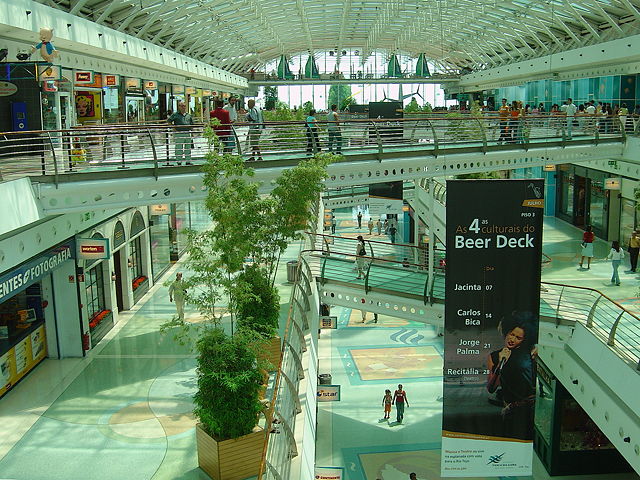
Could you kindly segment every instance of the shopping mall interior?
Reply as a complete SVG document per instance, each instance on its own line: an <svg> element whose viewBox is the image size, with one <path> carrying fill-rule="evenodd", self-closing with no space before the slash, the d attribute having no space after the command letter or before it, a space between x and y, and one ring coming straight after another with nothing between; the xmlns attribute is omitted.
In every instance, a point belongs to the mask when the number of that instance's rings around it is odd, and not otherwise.
<svg viewBox="0 0 640 480"><path fill-rule="evenodd" d="M640 0L387 0L383 1L253 0L14 0L0 3L0 149L0 479L27 480L133 479L388 480L459 478L517 480L640 480L640 207Z"/></svg>

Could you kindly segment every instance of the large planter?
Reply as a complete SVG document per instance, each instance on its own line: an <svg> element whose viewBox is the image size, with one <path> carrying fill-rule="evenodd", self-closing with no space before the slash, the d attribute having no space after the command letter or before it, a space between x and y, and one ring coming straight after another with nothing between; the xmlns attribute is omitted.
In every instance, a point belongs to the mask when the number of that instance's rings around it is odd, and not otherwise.
<svg viewBox="0 0 640 480"><path fill-rule="evenodd" d="M209 436L198 423L196 430L198 461L199 467L214 480L243 480L258 475L262 458L265 439L265 431L259 427L255 427L253 432L240 438L218 441L214 438Z"/></svg>
<svg viewBox="0 0 640 480"><path fill-rule="evenodd" d="M281 338L277 335L266 341L264 346L258 353L258 357L269 362L272 364L271 371L274 371L278 369L280 360L281 352Z"/></svg>

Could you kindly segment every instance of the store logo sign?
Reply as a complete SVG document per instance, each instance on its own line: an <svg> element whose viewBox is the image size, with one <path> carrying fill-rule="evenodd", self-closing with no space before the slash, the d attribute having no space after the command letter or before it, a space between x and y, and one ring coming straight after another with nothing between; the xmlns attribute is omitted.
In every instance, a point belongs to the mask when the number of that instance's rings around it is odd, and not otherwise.
<svg viewBox="0 0 640 480"><path fill-rule="evenodd" d="M75 83L78 84L89 84L93 83L93 72L87 71L76 71L75 74Z"/></svg>
<svg viewBox="0 0 640 480"><path fill-rule="evenodd" d="M77 258L80 259L89 260L108 259L110 255L109 246L109 239L105 238L93 238L83 239L77 239Z"/></svg>

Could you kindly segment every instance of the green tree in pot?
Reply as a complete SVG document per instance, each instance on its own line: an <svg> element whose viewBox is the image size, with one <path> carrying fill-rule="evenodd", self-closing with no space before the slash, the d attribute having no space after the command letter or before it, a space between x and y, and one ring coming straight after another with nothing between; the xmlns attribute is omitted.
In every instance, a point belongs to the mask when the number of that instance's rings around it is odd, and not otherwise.
<svg viewBox="0 0 640 480"><path fill-rule="evenodd" d="M260 400L259 395L263 378L263 363L256 355L256 334L246 330L240 330L233 336L227 335L221 328L209 327L203 331L196 344L198 354L197 361L197 391L194 397L194 413L199 422L197 430L198 458L200 467L215 480L222 480L244 478L257 474L261 460L265 432L257 427L259 416L264 407ZM224 455L230 448L234 451L234 455ZM244 453L240 459L236 453Z"/></svg>

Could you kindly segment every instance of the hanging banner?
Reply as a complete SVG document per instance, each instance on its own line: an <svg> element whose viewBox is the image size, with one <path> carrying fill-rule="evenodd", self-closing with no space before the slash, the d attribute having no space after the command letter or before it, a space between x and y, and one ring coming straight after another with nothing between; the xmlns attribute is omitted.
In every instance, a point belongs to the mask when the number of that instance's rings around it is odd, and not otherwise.
<svg viewBox="0 0 640 480"><path fill-rule="evenodd" d="M443 477L510 476L531 475L533 452L533 419L536 387L535 364L535 347L538 338L544 182L540 180L454 180L447 182L445 344L443 418L441 469Z"/></svg>

